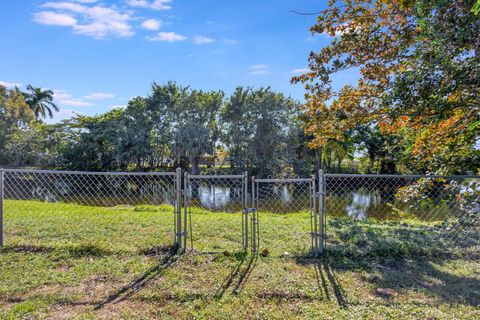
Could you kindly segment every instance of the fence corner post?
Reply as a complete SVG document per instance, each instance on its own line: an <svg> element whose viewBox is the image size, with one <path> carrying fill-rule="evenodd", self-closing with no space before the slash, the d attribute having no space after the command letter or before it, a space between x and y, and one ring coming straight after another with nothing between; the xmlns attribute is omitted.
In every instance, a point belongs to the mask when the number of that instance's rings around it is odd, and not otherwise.
<svg viewBox="0 0 480 320"><path fill-rule="evenodd" d="M4 178L5 172L1 167L0 169L0 247L4 247Z"/></svg>
<svg viewBox="0 0 480 320"><path fill-rule="evenodd" d="M175 228L176 232L175 237L175 242L176 246L180 249L182 248L182 231L181 206L182 206L181 202L182 174L182 169L177 167L176 172L175 178L176 184L176 190L175 217Z"/></svg>
<svg viewBox="0 0 480 320"><path fill-rule="evenodd" d="M319 204L318 209L320 214L319 221L320 227L319 225L320 235L320 243L319 254L323 255L325 251L326 241L326 210L325 206L326 202L326 198L325 177L324 172L321 168L318 172L319 188L318 192L319 196Z"/></svg>

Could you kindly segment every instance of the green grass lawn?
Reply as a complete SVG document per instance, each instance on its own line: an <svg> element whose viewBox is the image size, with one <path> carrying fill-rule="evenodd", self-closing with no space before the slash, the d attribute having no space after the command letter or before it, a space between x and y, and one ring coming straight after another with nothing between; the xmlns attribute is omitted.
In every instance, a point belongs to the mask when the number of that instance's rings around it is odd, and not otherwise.
<svg viewBox="0 0 480 320"><path fill-rule="evenodd" d="M168 206L148 206L105 208L21 201L5 201L5 247L0 250L0 318L12 319L25 318L88 318L261 319L310 318L363 319L469 319L480 318L480 255L476 236L461 248L452 248L449 243L435 237L427 226L415 221L381 223L334 219L328 221L328 251L326 258L315 260L310 258L309 213L278 214L260 213L261 249L266 256L252 257L241 252L241 213L216 213L194 208L192 213L193 249L180 256L170 247L173 240L173 208Z"/></svg>

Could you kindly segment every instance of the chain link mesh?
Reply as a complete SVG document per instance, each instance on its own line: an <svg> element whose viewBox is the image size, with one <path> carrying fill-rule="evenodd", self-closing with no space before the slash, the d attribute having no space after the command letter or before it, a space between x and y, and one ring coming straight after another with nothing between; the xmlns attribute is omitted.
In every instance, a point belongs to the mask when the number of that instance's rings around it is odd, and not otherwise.
<svg viewBox="0 0 480 320"><path fill-rule="evenodd" d="M260 252L263 250L271 251L275 255L293 255L298 256L309 255L313 247L312 232L314 232L314 225L319 225L318 217L313 216L318 210L313 207L319 204L314 202L315 188L315 178L281 178L279 179L255 179L254 186L255 190L254 195L254 202L258 215L259 222Z"/></svg>
<svg viewBox="0 0 480 320"><path fill-rule="evenodd" d="M257 211L262 249L272 250L279 254L303 255L310 251L313 239L314 226L319 224L318 180L313 178L253 179L253 184L243 175L187 175L183 181L184 195L180 198L179 173L99 173L23 170L4 170L4 245L41 247L58 246L80 246L110 250L134 251L147 247L172 244L176 230L175 217L182 219L182 232L186 232L191 246L201 251L240 251L245 244L247 228L242 213L253 190L253 204ZM326 174L323 179L326 195L327 235L327 249L331 255L341 252L356 256L401 257L475 252L480 248L480 177L476 176L356 175ZM174 216L174 207L183 211ZM183 200L183 206L177 205L178 199Z"/></svg>
<svg viewBox="0 0 480 320"><path fill-rule="evenodd" d="M246 205L246 175L224 175L212 174L210 175L187 175L185 182L185 200L184 205L187 209L188 217L188 225L187 230L190 243L190 248L205 252L232 251L238 251L242 250L244 226L242 222L242 212Z"/></svg>
<svg viewBox="0 0 480 320"><path fill-rule="evenodd" d="M389 256L402 257L421 255L433 255L477 251L480 243L480 177L456 176L445 177L437 176L341 175L329 174L325 176L327 198L326 199L328 223L327 228L327 247L334 251L345 250L353 255Z"/></svg>
<svg viewBox="0 0 480 320"><path fill-rule="evenodd" d="M47 247L52 246L52 238L56 246L79 246L115 250L135 251L145 247L172 244L174 235L172 214L175 197L175 173L99 173L44 171L5 170L4 177L5 245Z"/></svg>

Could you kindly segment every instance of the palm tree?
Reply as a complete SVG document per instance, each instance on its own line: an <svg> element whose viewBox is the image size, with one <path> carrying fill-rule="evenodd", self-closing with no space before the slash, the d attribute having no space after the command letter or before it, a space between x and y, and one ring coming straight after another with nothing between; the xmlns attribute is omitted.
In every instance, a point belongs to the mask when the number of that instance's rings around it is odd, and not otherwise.
<svg viewBox="0 0 480 320"><path fill-rule="evenodd" d="M27 90L30 91L23 94L26 102L29 106L37 119L41 118L46 118L47 114L51 119L53 116L52 109L57 112L61 109L53 102L53 98L54 92L51 90L45 90L39 87L35 88L28 84Z"/></svg>

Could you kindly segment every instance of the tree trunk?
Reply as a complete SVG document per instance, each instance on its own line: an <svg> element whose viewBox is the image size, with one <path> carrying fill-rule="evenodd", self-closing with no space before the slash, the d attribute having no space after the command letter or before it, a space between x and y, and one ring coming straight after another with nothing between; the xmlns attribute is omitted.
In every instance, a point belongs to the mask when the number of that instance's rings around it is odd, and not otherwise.
<svg viewBox="0 0 480 320"><path fill-rule="evenodd" d="M196 175L200 173L199 164L199 157L197 156L191 156L189 157L191 168L191 173L192 175Z"/></svg>
<svg viewBox="0 0 480 320"><path fill-rule="evenodd" d="M382 160L381 163L380 174L395 174L396 172L396 166L395 162L387 160Z"/></svg>

